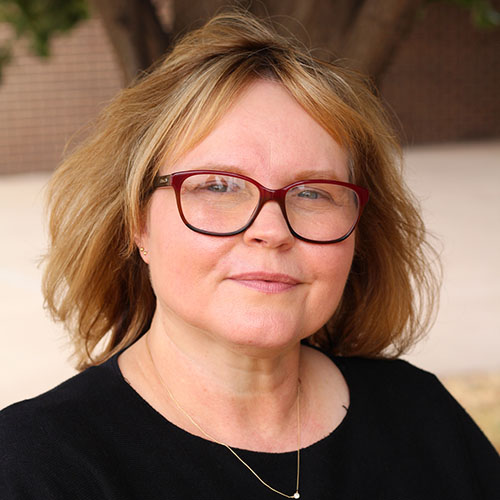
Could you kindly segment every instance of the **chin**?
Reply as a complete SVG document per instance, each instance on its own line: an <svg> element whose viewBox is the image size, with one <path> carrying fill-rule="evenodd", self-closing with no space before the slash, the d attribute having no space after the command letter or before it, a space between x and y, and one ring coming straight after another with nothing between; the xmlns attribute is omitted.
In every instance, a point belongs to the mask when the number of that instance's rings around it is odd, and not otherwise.
<svg viewBox="0 0 500 500"><path fill-rule="evenodd" d="M248 352L257 354L261 356L267 354L271 355L284 350L288 350L300 343L301 339L304 335L300 335L300 329L295 325L291 325L284 321L270 321L270 318L253 318L242 324L236 323L232 323L230 331L226 331L224 337L225 341L232 346L235 350Z"/></svg>

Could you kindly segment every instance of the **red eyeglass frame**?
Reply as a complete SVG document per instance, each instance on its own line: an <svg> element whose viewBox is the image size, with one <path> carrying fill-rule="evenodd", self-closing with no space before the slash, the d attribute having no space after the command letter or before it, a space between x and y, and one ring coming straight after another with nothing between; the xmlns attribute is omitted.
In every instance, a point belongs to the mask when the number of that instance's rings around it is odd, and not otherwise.
<svg viewBox="0 0 500 500"><path fill-rule="evenodd" d="M367 189L353 184L339 181L322 179L309 179L295 182L283 187L279 189L271 189L264 186L255 180L247 176L231 172L215 170L192 170L188 171L182 171L156 177L153 186L154 190L164 187L173 187L176 195L176 199L179 215L186 226L192 230L199 233L214 236L232 236L243 232L250 227L257 217L265 203L272 201L277 202L280 208L289 230L294 237L306 242L320 244L329 244L341 242L350 236L359 222L364 207L368 201L369 197L369 193ZM259 202L252 216L245 226L235 231L224 233L216 233L197 228L189 223L184 216L182 208L180 190L183 182L191 176L198 174L206 174L225 175L244 180L256 186L259 191ZM359 200L359 204L358 217L346 235L333 240L323 241L312 240L304 237L295 232L288 219L286 211L285 198L288 191L298 185L309 184L332 184L346 187L356 192Z"/></svg>

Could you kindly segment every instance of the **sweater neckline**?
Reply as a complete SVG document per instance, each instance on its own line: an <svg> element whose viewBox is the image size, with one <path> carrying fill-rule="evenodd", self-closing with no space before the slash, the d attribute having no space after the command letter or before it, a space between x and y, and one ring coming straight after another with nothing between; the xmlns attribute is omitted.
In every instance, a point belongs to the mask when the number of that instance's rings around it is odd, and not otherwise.
<svg viewBox="0 0 500 500"><path fill-rule="evenodd" d="M164 426L167 431L176 435L179 439L190 441L194 445L198 446L217 447L223 447L222 445L189 432L173 423L162 415L152 406L131 386L122 373L118 363L118 358L121 352L115 355L103 364L109 366L113 373L115 380L123 391L138 405L143 409L154 422L156 426ZM343 361L343 358L328 356L335 364L339 369L344 377L349 391L349 406L344 417L337 427L328 434L319 440L305 447L301 447L301 453L313 453L331 445L332 441L339 439L346 433L345 429L350 426L356 411L357 399L353 392L353 381L348 368ZM279 456L286 457L297 454L296 450L284 452L268 452L243 449L235 447L230 447L234 450L247 456Z"/></svg>

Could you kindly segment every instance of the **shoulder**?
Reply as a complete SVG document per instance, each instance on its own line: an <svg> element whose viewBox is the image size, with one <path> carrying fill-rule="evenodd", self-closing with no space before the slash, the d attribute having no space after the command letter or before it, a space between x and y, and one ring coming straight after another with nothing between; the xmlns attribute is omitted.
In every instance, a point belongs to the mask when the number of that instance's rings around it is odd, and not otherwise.
<svg viewBox="0 0 500 500"><path fill-rule="evenodd" d="M441 460L455 474L460 473L470 475L480 491L491 492L500 486L500 460L497 452L473 420L441 383L436 376L403 360L348 358L333 358L347 380L351 396L350 420L364 444L373 443L379 449L398 450L399 456L411 456L410 450L421 460ZM443 466L436 464L437 470L443 470ZM414 464L416 468L420 467L418 459ZM486 493L483 498L491 498Z"/></svg>
<svg viewBox="0 0 500 500"><path fill-rule="evenodd" d="M335 358L336 363L342 372L347 382L351 397L351 403L362 413L367 412L375 418L403 421L410 425L414 423L417 428L422 429L422 424L426 423L425 430L429 431L443 427L449 427L451 423L455 423L463 418L465 412L446 389L434 374L419 368L406 361L398 359L370 359L354 358Z"/></svg>
<svg viewBox="0 0 500 500"><path fill-rule="evenodd" d="M112 401L116 383L111 365L106 364L101 366L88 369L40 396L13 404L0 412L0 483L16 491L16 495L30 484L36 492L37 486L41 489L57 489L53 485L61 481L59 473L62 467L75 478L82 476L79 470L85 470L85 460L92 443L100 440L107 415L116 404ZM31 493L26 492L25 498L32 498Z"/></svg>
<svg viewBox="0 0 500 500"><path fill-rule="evenodd" d="M428 398L436 394L442 396L445 391L442 385L435 375L400 359L373 359L353 357L349 358L343 357L338 357L333 360L341 370L349 385L354 390L362 388L364 393L373 394L379 397L385 393L401 397L407 395L414 398L421 394Z"/></svg>
<svg viewBox="0 0 500 500"><path fill-rule="evenodd" d="M27 446L48 439L56 439L65 433L75 434L80 426L84 427L83 421L99 413L101 408L108 404L110 388L112 384L109 367L100 366L91 368L71 378L49 391L39 396L10 405L0 412L0 441L3 447L16 443L17 447Z"/></svg>
<svg viewBox="0 0 500 500"><path fill-rule="evenodd" d="M435 376L429 372L417 367L406 361L398 358L394 359L386 358L343 357L337 356L333 358L336 364L345 369L351 372L355 371L361 374L368 374L378 377L391 377L395 374L401 375L407 378L435 378Z"/></svg>
<svg viewBox="0 0 500 500"><path fill-rule="evenodd" d="M112 367L103 365L90 368L79 374L67 380L51 390L36 397L15 403L7 407L0 412L0 428L3 433L6 428L23 428L27 431L43 430L48 431L47 425L52 421L56 424L60 423L70 417L87 413L105 402L106 394L110 389L113 383Z"/></svg>
<svg viewBox="0 0 500 500"><path fill-rule="evenodd" d="M110 421L120 409L120 383L111 363L88 369L40 396L13 404L0 412L0 491L1 498L68 498L69 490L73 499L82 498L74 492L94 492L96 496L87 498L97 498L96 485L88 481L96 464L104 468L107 460L101 447L95 446L95 442L101 442L111 426Z"/></svg>
<svg viewBox="0 0 500 500"><path fill-rule="evenodd" d="M460 404L456 401L434 374L418 368L403 360L351 358L334 358L346 379L351 397L351 406L355 415L366 418L383 426L391 425L390 432L395 434L400 432L404 434L411 430L412 435L418 435L427 440L438 439L443 444L448 437L450 442L463 442L477 438L486 439L480 430Z"/></svg>

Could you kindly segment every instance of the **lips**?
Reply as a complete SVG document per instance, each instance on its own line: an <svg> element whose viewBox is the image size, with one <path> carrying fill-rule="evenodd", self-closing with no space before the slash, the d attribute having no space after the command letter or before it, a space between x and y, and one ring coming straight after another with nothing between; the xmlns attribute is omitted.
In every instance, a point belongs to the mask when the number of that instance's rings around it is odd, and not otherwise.
<svg viewBox="0 0 500 500"><path fill-rule="evenodd" d="M278 293L290 290L296 287L301 282L297 279L287 274L260 272L250 272L230 276L230 279L243 286L265 293Z"/></svg>

